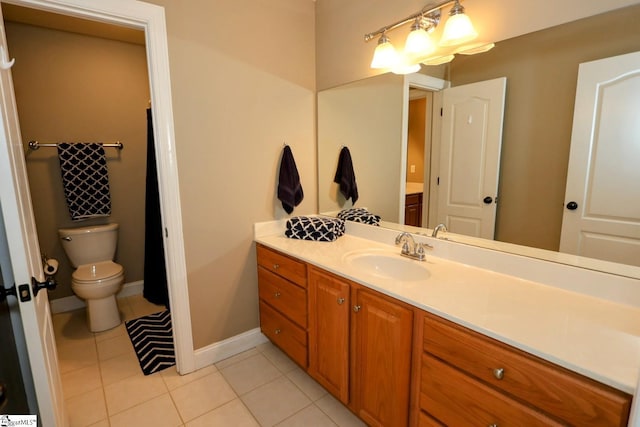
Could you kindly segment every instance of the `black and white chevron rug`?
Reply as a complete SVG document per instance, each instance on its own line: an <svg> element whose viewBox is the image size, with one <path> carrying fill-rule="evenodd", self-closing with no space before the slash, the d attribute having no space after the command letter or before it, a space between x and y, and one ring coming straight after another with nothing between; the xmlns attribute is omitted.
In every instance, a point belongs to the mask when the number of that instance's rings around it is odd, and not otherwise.
<svg viewBox="0 0 640 427"><path fill-rule="evenodd" d="M142 370L145 375L149 375L167 368L175 364L175 356L173 343L171 318L169 309L161 312L145 316L132 320L126 321L125 325L137 356Z"/></svg>

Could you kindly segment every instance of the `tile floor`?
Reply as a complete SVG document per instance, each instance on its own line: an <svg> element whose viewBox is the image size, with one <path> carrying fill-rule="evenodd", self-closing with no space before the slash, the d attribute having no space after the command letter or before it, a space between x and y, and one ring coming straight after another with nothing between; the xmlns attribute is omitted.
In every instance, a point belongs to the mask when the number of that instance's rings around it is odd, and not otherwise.
<svg viewBox="0 0 640 427"><path fill-rule="evenodd" d="M321 387L277 348L267 343L182 377L172 367L147 377L143 375L123 324L112 330L95 334L88 331L85 321L85 311L82 309L53 316L64 395L71 427L146 426L160 427L271 426L290 427L301 426L364 426L364 424ZM117 300L123 317L127 320L162 310L164 307L150 304L140 294Z"/></svg>

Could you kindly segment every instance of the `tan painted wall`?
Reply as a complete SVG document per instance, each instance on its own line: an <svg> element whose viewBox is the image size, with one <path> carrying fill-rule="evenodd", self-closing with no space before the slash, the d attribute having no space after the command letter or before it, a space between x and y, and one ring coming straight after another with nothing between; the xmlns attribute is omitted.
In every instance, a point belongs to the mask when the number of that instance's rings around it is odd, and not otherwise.
<svg viewBox="0 0 640 427"><path fill-rule="evenodd" d="M507 76L507 91L501 164L501 172L496 229L496 240L558 251L563 212L564 197L578 67L580 63L640 50L640 4L620 10L501 42L490 52L480 55L456 58L451 64L451 81L454 86L503 76Z"/></svg>
<svg viewBox="0 0 640 427"><path fill-rule="evenodd" d="M407 182L424 182L424 165L425 145L426 113L426 97L409 101L408 129L407 150ZM415 171L411 173L411 165L415 165Z"/></svg>
<svg viewBox="0 0 640 427"><path fill-rule="evenodd" d="M254 0L187 1L154 0L149 2L165 7L167 25L176 143L194 347L199 348L257 327L259 323L256 263L252 235L254 222L287 217L276 197L277 174L284 141L290 145L297 164L305 196L303 202L294 210L293 215L317 213L317 182L315 132L315 45L314 2L304 0L276 0L267 2Z"/></svg>
<svg viewBox="0 0 640 427"><path fill-rule="evenodd" d="M121 141L126 145L122 153L113 148L106 148L112 200L112 214L109 218L74 222L70 219L64 197L56 148L44 148L27 153L26 162L41 251L59 260L58 288L49 294L51 299L72 295L70 284L72 269L60 244L57 233L57 228L80 226L111 222L120 223L120 230L117 261L124 266L127 282L143 280L145 166L146 162L146 113L149 97L146 57L144 46L108 40L20 24L6 23L6 32L10 53L17 61L12 71L23 141L36 140L41 142L74 141Z"/></svg>
<svg viewBox="0 0 640 427"><path fill-rule="evenodd" d="M401 0L373 3L368 0L317 0L317 88L321 90L380 73L369 68L370 61L377 41L364 42L364 34L371 32L411 15L430 3L439 3L420 0ZM462 4L472 19L477 31L487 40L499 41L607 11L638 3L638 0L614 0L600 1L566 0L561 1L545 0L538 1L524 0L464 0ZM407 25L388 34L396 47L402 47L410 26ZM430 74L435 67L423 67L423 72Z"/></svg>

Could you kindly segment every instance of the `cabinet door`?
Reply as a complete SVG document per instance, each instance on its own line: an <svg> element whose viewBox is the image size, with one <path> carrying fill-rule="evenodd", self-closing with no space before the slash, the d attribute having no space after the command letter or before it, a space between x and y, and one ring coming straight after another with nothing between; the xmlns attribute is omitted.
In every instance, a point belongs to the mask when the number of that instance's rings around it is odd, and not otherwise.
<svg viewBox="0 0 640 427"><path fill-rule="evenodd" d="M376 292L368 290L353 284L352 291L352 337L354 357L352 359L353 407L359 417L371 426L383 426L388 427L408 425L409 406L413 311Z"/></svg>
<svg viewBox="0 0 640 427"><path fill-rule="evenodd" d="M331 393L347 405L349 401L349 378L348 374L349 364L349 327L350 287L349 283L327 273L311 268L309 277L309 374L313 377Z"/></svg>

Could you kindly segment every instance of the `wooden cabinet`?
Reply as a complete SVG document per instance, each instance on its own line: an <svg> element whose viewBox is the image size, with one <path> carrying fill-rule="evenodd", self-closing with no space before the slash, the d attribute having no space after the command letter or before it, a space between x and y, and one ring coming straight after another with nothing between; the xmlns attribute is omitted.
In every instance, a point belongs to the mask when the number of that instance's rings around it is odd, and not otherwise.
<svg viewBox="0 0 640 427"><path fill-rule="evenodd" d="M345 281L316 268L310 267L309 282L309 374L313 377L332 394L345 404L349 404L349 347L350 291L350 285Z"/></svg>
<svg viewBox="0 0 640 427"><path fill-rule="evenodd" d="M425 312L423 330L423 354L421 367L420 408L446 425L477 425L479 421L487 425L593 425L626 426L630 408L631 396L557 366L519 350Z"/></svg>
<svg viewBox="0 0 640 427"><path fill-rule="evenodd" d="M370 426L401 427L409 425L418 427L490 425L543 426L569 425L584 426L627 426L632 396L602 384L348 280L258 244L257 249L261 328L264 334L321 384Z"/></svg>
<svg viewBox="0 0 640 427"><path fill-rule="evenodd" d="M405 197L405 220L404 224L413 226L422 227L422 213L423 197L423 193L414 193L412 194L407 194Z"/></svg>
<svg viewBox="0 0 640 427"><path fill-rule="evenodd" d="M349 407L370 426L406 426L408 422L410 383L413 312L411 308L371 290L314 267L309 268L309 374Z"/></svg>
<svg viewBox="0 0 640 427"><path fill-rule="evenodd" d="M307 309L307 291L306 264L300 261L257 244L260 321L261 330L271 341L285 352L288 356L302 367L306 369L308 365L308 354L307 331L308 320Z"/></svg>
<svg viewBox="0 0 640 427"><path fill-rule="evenodd" d="M362 286L354 285L352 289L353 320L352 325L352 355L351 376L353 383L352 403L355 413L370 426L402 427L408 425L409 415L409 404L413 318L413 310L401 303Z"/></svg>

